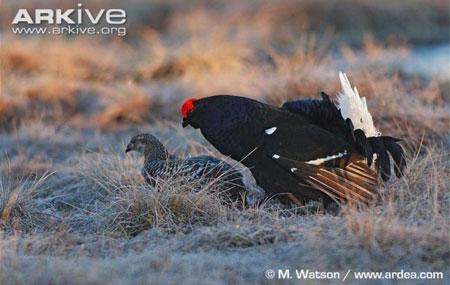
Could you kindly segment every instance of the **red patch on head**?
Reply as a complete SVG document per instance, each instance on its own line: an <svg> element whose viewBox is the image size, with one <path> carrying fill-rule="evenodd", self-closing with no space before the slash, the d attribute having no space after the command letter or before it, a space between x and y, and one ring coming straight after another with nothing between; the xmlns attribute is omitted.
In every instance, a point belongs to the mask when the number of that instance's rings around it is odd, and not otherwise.
<svg viewBox="0 0 450 285"><path fill-rule="evenodd" d="M182 114L183 118L183 119L187 118L188 114L194 109L194 102L197 100L194 98L189 98L191 99L187 99L183 104L180 110Z"/></svg>

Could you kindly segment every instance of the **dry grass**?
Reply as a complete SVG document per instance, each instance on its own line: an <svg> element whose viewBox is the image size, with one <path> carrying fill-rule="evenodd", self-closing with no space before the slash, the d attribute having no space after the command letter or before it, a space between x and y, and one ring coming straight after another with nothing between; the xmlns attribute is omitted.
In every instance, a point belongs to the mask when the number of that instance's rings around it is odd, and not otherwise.
<svg viewBox="0 0 450 285"><path fill-rule="evenodd" d="M439 76L408 72L403 63L414 60L416 43L448 41L448 3L441 1L296 1L229 3L195 1L191 7L183 1L134 1L129 5L130 37L122 39L88 38L19 38L4 33L4 18L0 17L0 25L3 29L0 50L1 93L0 98L0 278L0 284L127 284L160 282L171 283L265 283L264 271L269 268L307 268L318 270L445 271L448 277L449 255L449 139L449 81L446 67ZM298 97L317 97L321 90L334 96L339 88L337 73L345 70L362 95L366 96L376 124L383 133L403 138L408 157L408 170L404 178L392 180L381 187L382 198L368 208L344 207L339 213L328 213L314 203L292 210L272 201L242 209L242 202L229 203L219 192L220 185L215 183L204 185L177 179L160 180L154 189L145 184L140 174L142 160L124 154L124 145L135 133L152 132L166 143L170 150L180 155L219 154L196 131L180 128L179 105L187 96L199 97L222 93L243 95L274 104ZM16 2L1 6L0 13L7 16L17 9ZM98 8L111 2L100 0L88 4ZM32 8L38 2L30 1L25 5ZM69 3L58 1L58 5L71 7Z"/></svg>
<svg viewBox="0 0 450 285"><path fill-rule="evenodd" d="M32 231L36 228L48 223L45 211L40 211L35 208L33 204L36 195L38 195L38 189L42 188L42 183L49 177L49 173L34 179L27 179L18 183L15 181L8 181L6 177L1 176L0 185L1 196L0 205L1 214L0 217L0 231L9 231L13 233L22 232L27 232Z"/></svg>
<svg viewBox="0 0 450 285"><path fill-rule="evenodd" d="M150 116L151 105L151 101L141 93L130 94L128 93L123 93L127 95L122 97L124 98L119 98L116 102L109 104L101 113L97 115L95 119L95 123L104 128L111 128L119 126L117 125L142 123L146 120L149 120Z"/></svg>
<svg viewBox="0 0 450 285"><path fill-rule="evenodd" d="M448 263L448 208L450 196L447 190L448 160L442 149L422 146L411 153L408 161L409 169L404 178L393 181L383 187L381 200L367 208L361 209L346 207L336 216L323 213L320 209L283 209L268 202L259 207L240 210L236 207L226 206L210 185L193 192L200 186L177 180L159 181L155 190L144 184L139 172L141 161L119 153L125 142L119 138L120 149L114 150L107 147L96 153L85 153L78 156L74 164L52 175L37 179L38 183L23 182L2 191L2 215L6 217L0 272L12 272L17 264L25 264L32 274L58 283L67 278L76 278L74 283L95 282L134 282L140 278L148 278L161 270L172 272L176 267L181 271L168 279L181 280L182 276L189 276L194 283L196 271L185 260L191 255L193 260L208 258L212 263L225 264L235 273L240 264L245 266L252 265L247 274L237 273L238 279L265 280L261 272L277 264L286 263L330 270L388 270L399 269L444 271ZM0 274L2 283L26 282L26 276L18 272L13 274ZM77 256L83 261L75 266L70 258L56 262L53 256ZM72 272L84 272L86 264L96 267L96 272L73 277ZM149 268L141 264L133 268L123 265L136 260L147 260ZM210 282L227 279L215 270ZM223 251L239 253L242 257L224 255ZM199 266L205 270L209 263L200 262ZM107 256L117 256L113 261L106 261ZM113 270L113 274L107 276L100 273ZM243 259L236 265L236 258ZM167 253L173 256L167 260Z"/></svg>

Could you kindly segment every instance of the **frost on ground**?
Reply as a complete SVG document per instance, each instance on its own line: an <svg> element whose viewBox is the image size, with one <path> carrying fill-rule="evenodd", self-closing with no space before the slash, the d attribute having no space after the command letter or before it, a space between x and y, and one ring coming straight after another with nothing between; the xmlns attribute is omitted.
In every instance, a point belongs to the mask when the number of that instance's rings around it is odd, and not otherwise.
<svg viewBox="0 0 450 285"><path fill-rule="evenodd" d="M407 57L416 43L448 41L448 25L441 25L449 18L447 1L407 1L394 4L346 0L343 7L327 1L280 1L275 4L236 4L205 6L198 0L196 8L188 9L176 1L164 2L154 1L148 6L132 6L130 17L149 26L134 29L128 40L114 40L77 37L73 39L19 38L5 34L0 45L1 75L0 117L0 284L67 284L206 283L265 282L264 270L284 268L326 271L444 271L448 277L449 257L449 129L449 74L438 77L403 69L402 58ZM204 154L220 155L194 130L182 129L178 107L186 98L225 93L242 95L275 104L298 97L318 97L321 90L336 95L340 88L338 72L344 70L366 100L376 126L384 134L401 137L408 156L408 170L404 178L392 180L382 186L380 200L366 208L345 207L339 212L324 212L321 207L313 204L297 208L287 208L270 201L242 210L242 201L229 206L213 191L218 185L195 185L179 179L158 182L155 188L147 186L140 175L142 160L137 156L124 153L126 143L136 133L151 132L163 141L170 151L181 156ZM421 15L421 26L397 25L395 19L413 12ZM147 19L142 13L158 10L165 17ZM339 26L324 14L336 12L339 16ZM351 10L367 16L359 20L349 16ZM1 6L2 13L14 10L13 4ZM313 11L325 11L319 24ZM369 19L354 29L351 24L364 18ZM332 30L324 29L325 24L339 28ZM396 38L400 33L409 44Z"/></svg>

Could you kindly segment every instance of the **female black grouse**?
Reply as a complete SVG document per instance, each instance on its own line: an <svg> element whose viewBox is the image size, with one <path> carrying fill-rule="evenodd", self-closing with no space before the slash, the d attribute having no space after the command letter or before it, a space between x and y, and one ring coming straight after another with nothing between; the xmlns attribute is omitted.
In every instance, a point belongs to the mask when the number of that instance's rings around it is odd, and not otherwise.
<svg viewBox="0 0 450 285"><path fill-rule="evenodd" d="M147 183L153 186L156 184L156 180L161 179L167 180L179 177L183 177L190 181L198 181L204 184L208 184L212 182L216 182L220 189L227 193L230 198L235 201L241 198L245 191L245 187L242 174L226 162L215 157L205 155L181 159L169 154L164 145L154 136L150 134L140 134L133 137L128 144L125 152L136 151L145 156L144 165L141 171Z"/></svg>
<svg viewBox="0 0 450 285"><path fill-rule="evenodd" d="M223 154L241 162L250 169L257 183L270 194L277 194L283 201L287 197L298 204L310 199L325 201L368 203L377 196L378 175L370 167L375 156L376 165L383 179L389 179L391 169L389 154L393 157L397 176L401 176L406 164L403 150L397 143L398 139L381 135L375 128L364 98L360 98L357 90L352 88L345 74L340 73L342 91L338 96L338 107L333 103L326 94L322 92L322 100L299 100L287 102L281 107L269 105L247 98L228 95L219 95L196 100L192 99L186 100L181 109L184 128L188 125L200 129L205 138Z"/></svg>

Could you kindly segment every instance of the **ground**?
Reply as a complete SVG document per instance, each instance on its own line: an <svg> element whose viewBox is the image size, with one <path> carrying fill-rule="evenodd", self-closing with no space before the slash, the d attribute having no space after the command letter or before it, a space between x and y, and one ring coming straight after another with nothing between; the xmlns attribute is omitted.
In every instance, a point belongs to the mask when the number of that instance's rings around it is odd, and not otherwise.
<svg viewBox="0 0 450 285"><path fill-rule="evenodd" d="M85 36L67 38L60 36L21 37L10 34L10 22L20 2L6 3L0 7L1 44L0 149L0 284L95 284L184 283L188 284L271 283L264 275L267 269L304 269L324 271L352 272L346 283L359 283L352 275L354 271L443 271L446 279L434 280L439 284L448 281L449 251L449 75L448 2L444 1L264 1L233 2L217 1L135 1L128 4L128 34L125 38ZM318 96L323 90L334 98L339 90L338 71L346 71L351 82L367 100L377 126L383 134L400 137L407 154L408 169L404 177L386 182L380 188L380 199L367 207L344 206L339 212L326 212L312 205L287 210L271 201L243 209L241 204L227 205L211 189L217 185L204 186L200 191L190 191L196 186L179 180L159 181L155 190L145 184L140 174L141 158L123 152L128 141L136 133L151 132L167 144L169 150L181 156L209 153L221 156L196 130L182 128L179 107L185 98L224 94L234 94L251 97L272 104L280 104L287 99ZM92 8L125 7L117 1L92 1ZM72 8L72 2L46 1L49 7ZM39 7L39 1L21 2L27 8Z"/></svg>

